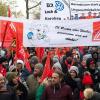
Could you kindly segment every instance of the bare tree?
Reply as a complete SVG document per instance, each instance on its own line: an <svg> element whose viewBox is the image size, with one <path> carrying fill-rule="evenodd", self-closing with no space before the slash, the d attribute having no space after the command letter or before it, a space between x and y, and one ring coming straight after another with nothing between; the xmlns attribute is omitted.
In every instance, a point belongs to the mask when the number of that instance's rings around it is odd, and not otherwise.
<svg viewBox="0 0 100 100"><path fill-rule="evenodd" d="M29 11L34 8L35 8L41 4L41 1L39 0L25 0L26 4L26 18L29 19ZM32 6L30 8L29 3L29 2L33 3L31 4Z"/></svg>
<svg viewBox="0 0 100 100"><path fill-rule="evenodd" d="M0 2L0 16L7 16L8 6L7 5Z"/></svg>

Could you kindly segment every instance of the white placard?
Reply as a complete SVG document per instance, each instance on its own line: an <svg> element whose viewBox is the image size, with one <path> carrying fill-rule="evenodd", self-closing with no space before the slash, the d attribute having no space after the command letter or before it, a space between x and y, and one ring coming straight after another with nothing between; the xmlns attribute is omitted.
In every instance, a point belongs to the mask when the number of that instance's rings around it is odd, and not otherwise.
<svg viewBox="0 0 100 100"><path fill-rule="evenodd" d="M65 20L69 19L73 20L76 19L74 20L81 19L89 19L88 16L92 16L89 18L100 18L100 0L42 0L41 3L41 20Z"/></svg>

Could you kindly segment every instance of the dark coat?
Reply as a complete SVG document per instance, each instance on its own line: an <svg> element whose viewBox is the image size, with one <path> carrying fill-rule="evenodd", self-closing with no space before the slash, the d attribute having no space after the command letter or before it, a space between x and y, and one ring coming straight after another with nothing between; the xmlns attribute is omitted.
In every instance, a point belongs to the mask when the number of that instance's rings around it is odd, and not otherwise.
<svg viewBox="0 0 100 100"><path fill-rule="evenodd" d="M28 92L25 86L20 82L19 83L16 87L13 83L9 83L8 86L8 87L13 89L15 92L18 100L27 100L28 94ZM18 93L19 92L22 94L18 95Z"/></svg>
<svg viewBox="0 0 100 100"><path fill-rule="evenodd" d="M0 90L0 100L17 100L15 92L11 89L12 88L7 87L7 90Z"/></svg>
<svg viewBox="0 0 100 100"><path fill-rule="evenodd" d="M96 93L98 92L94 93L93 97L90 99L88 100L100 100L100 93Z"/></svg>
<svg viewBox="0 0 100 100"><path fill-rule="evenodd" d="M62 84L61 83L61 87L56 87L58 86L54 87L56 86L50 86L46 87L41 98L41 100L72 100L72 93L71 89L68 85Z"/></svg>
<svg viewBox="0 0 100 100"><path fill-rule="evenodd" d="M73 96L74 100L79 100L79 92L81 88L81 83L71 78L71 76L67 75L65 75L63 81L68 85L71 87L73 94ZM80 84L79 85L79 83L80 83Z"/></svg>
<svg viewBox="0 0 100 100"><path fill-rule="evenodd" d="M26 81L28 76L30 75L30 72L25 68L23 68L20 73L21 75L20 76L22 81Z"/></svg>

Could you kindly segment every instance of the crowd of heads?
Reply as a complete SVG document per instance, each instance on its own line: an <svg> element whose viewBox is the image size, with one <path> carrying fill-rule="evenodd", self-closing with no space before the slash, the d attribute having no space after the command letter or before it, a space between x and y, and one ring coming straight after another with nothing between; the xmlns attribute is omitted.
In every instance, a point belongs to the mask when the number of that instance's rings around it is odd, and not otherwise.
<svg viewBox="0 0 100 100"><path fill-rule="evenodd" d="M24 85L28 93L27 95L30 96L31 92L34 94L36 95L36 90L38 90L38 87L42 85L43 86L47 87L49 86L53 86L55 87L56 85L60 87L61 89L62 85L61 84L63 83L69 85L71 88L73 93L73 95L76 90L76 88L77 88L79 95L78 95L80 99L76 99L79 100L84 100L81 98L86 97L85 99L88 100L87 97L91 98L94 92L94 91L99 92L100 92L100 86L99 88L100 82L100 47L96 47L92 46L94 47L83 47L58 48L45 48L44 50L44 54L41 60L36 54L35 48L27 48L28 52L29 52L30 56L28 59L31 70L30 73L27 69L27 66L23 60L21 59L14 59L14 56L12 52L8 53L6 49L0 49L0 88L4 88L7 84L15 88L16 87L20 84L20 83ZM50 66L50 71L45 74L46 75L47 75L41 82L41 76L43 79L44 71L46 66L47 56L49 52L50 54L50 65L47 64L47 66ZM80 95L80 91L81 93L82 91L84 96ZM59 52L58 53L56 49L58 49ZM21 96L21 92L22 92L21 90L20 94ZM87 89L90 88L90 90ZM34 98L36 97L31 97ZM33 85L32 83L33 81Z"/></svg>

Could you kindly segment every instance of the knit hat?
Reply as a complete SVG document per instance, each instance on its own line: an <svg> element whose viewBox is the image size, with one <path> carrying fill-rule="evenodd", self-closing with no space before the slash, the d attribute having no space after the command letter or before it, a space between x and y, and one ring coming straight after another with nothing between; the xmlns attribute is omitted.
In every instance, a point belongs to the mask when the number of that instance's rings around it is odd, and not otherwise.
<svg viewBox="0 0 100 100"><path fill-rule="evenodd" d="M66 52L66 57L68 57L72 56L72 52L71 51L67 51L69 52Z"/></svg>
<svg viewBox="0 0 100 100"><path fill-rule="evenodd" d="M43 70L43 64L39 63L38 62L35 66L35 68L39 68L39 69Z"/></svg>
<svg viewBox="0 0 100 100"><path fill-rule="evenodd" d="M17 73L15 72L7 72L6 78L10 83L17 75Z"/></svg>
<svg viewBox="0 0 100 100"><path fill-rule="evenodd" d="M57 57L53 57L53 63L59 62L58 58Z"/></svg>
<svg viewBox="0 0 100 100"><path fill-rule="evenodd" d="M52 68L59 68L62 72L62 68L60 63L58 62L56 62L53 66Z"/></svg>
<svg viewBox="0 0 100 100"><path fill-rule="evenodd" d="M86 60L93 57L92 56L91 54L87 54L83 56L83 60Z"/></svg>
<svg viewBox="0 0 100 100"><path fill-rule="evenodd" d="M15 63L20 64L18 63L22 64L22 68L24 68L24 62L21 60L17 60L17 62Z"/></svg>
<svg viewBox="0 0 100 100"><path fill-rule="evenodd" d="M37 56L32 56L30 60L30 63L33 63L34 65L38 63L39 61Z"/></svg>
<svg viewBox="0 0 100 100"><path fill-rule="evenodd" d="M79 72L78 67L74 66L71 66L69 70L69 74L71 71L75 71L77 74L78 76Z"/></svg>
<svg viewBox="0 0 100 100"><path fill-rule="evenodd" d="M90 64L96 63L95 62L93 58L88 58L86 62L87 67L89 68Z"/></svg>
<svg viewBox="0 0 100 100"><path fill-rule="evenodd" d="M85 73L83 77L82 84L85 85L92 85L93 83L93 81L91 75L89 73Z"/></svg>

